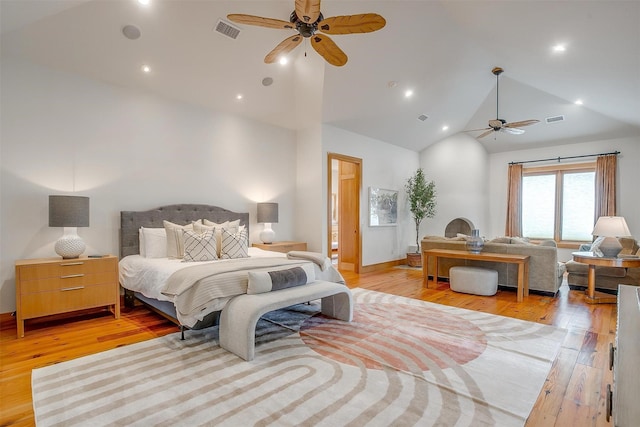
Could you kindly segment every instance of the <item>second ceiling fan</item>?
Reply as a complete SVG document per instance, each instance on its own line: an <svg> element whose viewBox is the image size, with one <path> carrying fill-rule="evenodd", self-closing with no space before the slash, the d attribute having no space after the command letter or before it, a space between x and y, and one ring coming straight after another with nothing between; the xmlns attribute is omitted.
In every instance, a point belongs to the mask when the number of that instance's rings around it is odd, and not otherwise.
<svg viewBox="0 0 640 427"><path fill-rule="evenodd" d="M485 128L469 130L465 132L485 131L476 137L479 139L495 132L503 132L516 135L525 133L525 131L519 128L539 123L539 120L532 119L528 120L507 123L506 120L499 118L499 77L504 70L499 67L492 68L492 72L496 77L496 119L488 121L489 127Z"/></svg>
<svg viewBox="0 0 640 427"><path fill-rule="evenodd" d="M382 16L372 13L324 18L320 10L320 0L296 0L294 10L289 17L289 21L243 14L228 14L228 19L236 23L278 29L289 29L296 30L298 34L288 37L267 54L264 59L265 63L272 63L276 61L282 56L287 54L300 44L304 38L310 38L312 46L327 62L335 66L344 66L348 59L346 54L339 48L327 34L336 35L342 34L365 33L376 31L384 27L386 22Z"/></svg>

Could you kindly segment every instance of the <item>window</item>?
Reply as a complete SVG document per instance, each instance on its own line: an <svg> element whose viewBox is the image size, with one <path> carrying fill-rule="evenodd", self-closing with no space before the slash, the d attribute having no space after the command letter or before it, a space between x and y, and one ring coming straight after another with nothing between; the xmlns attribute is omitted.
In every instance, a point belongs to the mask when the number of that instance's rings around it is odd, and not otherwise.
<svg viewBox="0 0 640 427"><path fill-rule="evenodd" d="M593 227L595 203L595 162L586 164L560 165L551 167L529 168L523 170L522 195L522 226L523 236L535 239L552 239L558 241L590 241Z"/></svg>

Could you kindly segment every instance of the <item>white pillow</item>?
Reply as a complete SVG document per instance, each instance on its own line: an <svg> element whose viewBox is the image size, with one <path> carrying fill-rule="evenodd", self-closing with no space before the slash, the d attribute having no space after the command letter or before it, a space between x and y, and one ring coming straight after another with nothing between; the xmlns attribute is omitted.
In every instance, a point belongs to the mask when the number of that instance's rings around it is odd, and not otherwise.
<svg viewBox="0 0 640 427"><path fill-rule="evenodd" d="M167 258L167 236L164 228L147 228L141 227L139 230L139 243L140 255L147 258Z"/></svg>
<svg viewBox="0 0 640 427"><path fill-rule="evenodd" d="M234 234L230 229L223 229L221 231L221 250L219 258L223 259L248 258L248 234L246 228Z"/></svg>
<svg viewBox="0 0 640 427"><path fill-rule="evenodd" d="M182 258L184 254L184 239L183 234L185 230L193 230L193 224L190 224L183 226L164 220L163 222L167 237L166 251L169 258Z"/></svg>
<svg viewBox="0 0 640 427"><path fill-rule="evenodd" d="M211 261L217 259L215 231L213 230L207 231L201 234L194 231L186 230L183 232L184 240L184 253L183 262Z"/></svg>
<svg viewBox="0 0 640 427"><path fill-rule="evenodd" d="M272 271L248 271L248 281L247 294L256 294L279 290L291 287L304 285L315 281L315 271L311 262L297 267L284 268Z"/></svg>
<svg viewBox="0 0 640 427"><path fill-rule="evenodd" d="M220 228L232 229L234 233L238 231L239 227L240 220L229 221L225 221L224 223L219 224L212 221L206 220L208 219L203 219L202 222L205 226Z"/></svg>

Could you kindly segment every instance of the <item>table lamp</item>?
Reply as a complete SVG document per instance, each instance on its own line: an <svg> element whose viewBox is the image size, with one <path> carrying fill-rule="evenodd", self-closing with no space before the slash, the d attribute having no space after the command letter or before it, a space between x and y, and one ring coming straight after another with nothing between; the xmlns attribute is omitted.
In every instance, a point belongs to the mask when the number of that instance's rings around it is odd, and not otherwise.
<svg viewBox="0 0 640 427"><path fill-rule="evenodd" d="M595 236L605 237L599 247L604 257L609 257L613 258L617 256L622 249L622 246L618 240L617 237L632 236L623 216L604 216L599 217L591 234Z"/></svg>
<svg viewBox="0 0 640 427"><path fill-rule="evenodd" d="M89 198L81 196L73 196L49 195L49 227L64 227L63 236L55 243L55 250L57 254L66 259L79 257L84 251L86 246L83 240L77 235L77 227L89 227Z"/></svg>
<svg viewBox="0 0 640 427"><path fill-rule="evenodd" d="M257 203L257 223L264 223L264 228L259 236L261 241L266 244L273 243L275 237L275 233L271 227L271 223L278 223L278 203Z"/></svg>

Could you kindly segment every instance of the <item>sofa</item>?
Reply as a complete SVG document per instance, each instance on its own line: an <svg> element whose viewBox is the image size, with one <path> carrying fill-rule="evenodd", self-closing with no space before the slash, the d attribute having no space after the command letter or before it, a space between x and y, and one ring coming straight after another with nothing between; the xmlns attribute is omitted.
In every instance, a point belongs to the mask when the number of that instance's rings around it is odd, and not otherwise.
<svg viewBox="0 0 640 427"><path fill-rule="evenodd" d="M640 268L604 267L596 266L596 290L612 293L617 292L618 285L621 284L640 286ZM588 284L588 265L570 260L566 264L568 285L572 289L582 290L587 288ZM632 238L618 238L623 248L621 252L622 255L636 255L640 256L640 249L637 241ZM591 248L587 245L582 245L580 251L589 251Z"/></svg>
<svg viewBox="0 0 640 427"><path fill-rule="evenodd" d="M520 238L502 237L485 242L482 252L500 253L524 255L529 255L529 290L535 292L555 296L561 286L565 269L564 263L558 262L557 249L553 240L539 245L529 243ZM438 258L438 278L449 278L449 269L454 266L475 266L489 268L498 272L498 282L501 287L517 289L518 267L513 264L460 259ZM466 250L464 237L449 238L437 236L425 236L420 243L422 251L432 249ZM430 256L429 261L429 271L433 271L435 260Z"/></svg>

